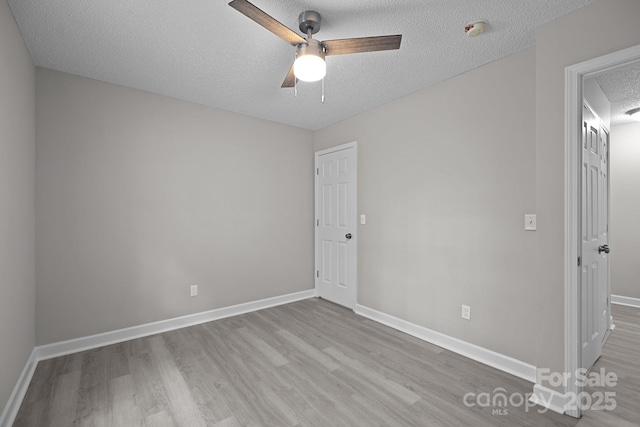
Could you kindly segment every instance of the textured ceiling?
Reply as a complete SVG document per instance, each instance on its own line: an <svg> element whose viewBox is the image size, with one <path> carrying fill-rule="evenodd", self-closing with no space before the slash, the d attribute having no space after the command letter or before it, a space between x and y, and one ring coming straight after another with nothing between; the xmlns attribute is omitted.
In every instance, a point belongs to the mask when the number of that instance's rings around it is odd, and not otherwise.
<svg viewBox="0 0 640 427"><path fill-rule="evenodd" d="M322 13L322 29L315 37L322 40L403 33L401 50L328 57L325 83L326 103L320 101L321 83L299 83L297 98L292 89L280 89L281 84L293 60L296 49L228 6L226 0L8 0L9 4L36 65L309 129L318 129L534 45L536 27L594 0L314 0L253 0L254 4L295 31L300 11L312 9ZM463 30L465 24L480 19L489 21L485 35L468 39Z"/></svg>
<svg viewBox="0 0 640 427"><path fill-rule="evenodd" d="M635 62L615 69L597 77L596 80L608 99L611 103L611 125L620 125L636 121L624 113L630 110L640 107L640 62Z"/></svg>

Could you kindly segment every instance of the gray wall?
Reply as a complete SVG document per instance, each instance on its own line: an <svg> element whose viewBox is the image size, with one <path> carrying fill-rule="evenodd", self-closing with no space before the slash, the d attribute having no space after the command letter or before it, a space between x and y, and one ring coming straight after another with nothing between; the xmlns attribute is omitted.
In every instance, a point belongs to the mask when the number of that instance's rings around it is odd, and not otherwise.
<svg viewBox="0 0 640 427"><path fill-rule="evenodd" d="M612 294L636 298L640 298L640 143L640 122L618 126L614 126L611 130L610 139L610 163L611 225L611 290Z"/></svg>
<svg viewBox="0 0 640 427"><path fill-rule="evenodd" d="M358 303L533 364L536 344L529 335L536 327L537 306L535 272L536 232L524 231L524 214L535 212L535 50L529 49L316 132L315 150L354 140L358 140L358 211L367 215L367 224L359 226ZM471 322L461 319L461 304L471 305Z"/></svg>
<svg viewBox="0 0 640 427"><path fill-rule="evenodd" d="M37 68L36 233L37 237L37 344L44 344L308 289L313 287L313 151L312 132L50 70ZM199 284L199 297L189 297L189 285Z"/></svg>
<svg viewBox="0 0 640 427"><path fill-rule="evenodd" d="M538 314L537 365L561 372L564 367L564 134L564 75L565 67L635 45L640 43L640 28L637 24L637 19L640 15L640 0L600 0L537 28L536 37L536 194L538 218L537 280L536 285L539 302Z"/></svg>
<svg viewBox="0 0 640 427"><path fill-rule="evenodd" d="M1 0L0 5L0 411L1 413L33 348L35 335L34 220L34 150L35 142L34 69L29 54L18 30L13 17L5 1Z"/></svg>

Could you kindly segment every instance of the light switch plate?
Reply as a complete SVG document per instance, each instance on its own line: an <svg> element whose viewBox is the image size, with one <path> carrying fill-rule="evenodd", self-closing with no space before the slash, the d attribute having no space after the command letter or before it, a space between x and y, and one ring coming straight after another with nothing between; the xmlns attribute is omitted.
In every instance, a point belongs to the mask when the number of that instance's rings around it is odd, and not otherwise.
<svg viewBox="0 0 640 427"><path fill-rule="evenodd" d="M525 230L530 231L535 231L537 226L536 214L525 214Z"/></svg>
<svg viewBox="0 0 640 427"><path fill-rule="evenodd" d="M360 217L360 224L362 225L366 224L366 216L365 214L361 214Z"/></svg>
<svg viewBox="0 0 640 427"><path fill-rule="evenodd" d="M471 309L470 306L466 305L462 305L461 314L461 316L463 319L470 320L471 315L470 313Z"/></svg>

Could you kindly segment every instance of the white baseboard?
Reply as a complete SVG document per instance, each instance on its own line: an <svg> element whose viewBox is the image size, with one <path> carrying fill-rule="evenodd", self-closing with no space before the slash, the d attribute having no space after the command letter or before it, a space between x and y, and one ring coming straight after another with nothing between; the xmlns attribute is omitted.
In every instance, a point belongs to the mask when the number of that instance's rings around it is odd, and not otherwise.
<svg viewBox="0 0 640 427"><path fill-rule="evenodd" d="M533 383L536 383L536 367L527 363L444 334L395 317L361 305L356 305L355 312L360 315L423 340L500 370L524 379Z"/></svg>
<svg viewBox="0 0 640 427"><path fill-rule="evenodd" d="M25 395L38 362L43 360L130 340L212 321L315 297L317 293L314 289L283 295L193 314L99 334L35 347L32 352L14 389L0 417L0 427L8 427L12 425Z"/></svg>
<svg viewBox="0 0 640 427"><path fill-rule="evenodd" d="M561 393L535 383L530 401L534 403L558 413L563 414L565 413L566 400L565 395Z"/></svg>
<svg viewBox="0 0 640 427"><path fill-rule="evenodd" d="M32 377L35 371L37 365L36 352L34 347L23 369L4 409L0 417L0 427L10 427L13 423L18 412L20 406L25 396Z"/></svg>
<svg viewBox="0 0 640 427"><path fill-rule="evenodd" d="M640 308L640 298L627 297L618 295L613 295L612 293L611 298L611 303L614 304L629 306L633 307Z"/></svg>
<svg viewBox="0 0 640 427"><path fill-rule="evenodd" d="M43 360L87 350L147 336L195 325L280 305L315 297L315 289L294 293L226 307L136 326L79 338L44 345L36 347L37 360Z"/></svg>

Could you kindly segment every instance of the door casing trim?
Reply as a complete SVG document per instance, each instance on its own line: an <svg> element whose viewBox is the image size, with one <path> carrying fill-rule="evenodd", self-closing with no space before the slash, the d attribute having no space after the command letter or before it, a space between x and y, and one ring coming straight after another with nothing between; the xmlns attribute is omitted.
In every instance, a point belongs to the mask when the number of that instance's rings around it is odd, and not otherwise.
<svg viewBox="0 0 640 427"><path fill-rule="evenodd" d="M640 45L638 45L570 66L565 68L565 134L564 153L565 157L564 180L564 191L565 197L564 214L564 268L565 272L564 283L565 310L564 314L565 332L565 373L575 373L580 366L581 355L580 338L580 315L581 311L578 268L577 261L580 251L578 227L579 223L579 170L580 154L578 149L580 145L583 92L583 80L633 61L640 60ZM583 390L576 381L567 381L565 396L576 396ZM565 408L565 414L578 418L582 415L580 407Z"/></svg>

